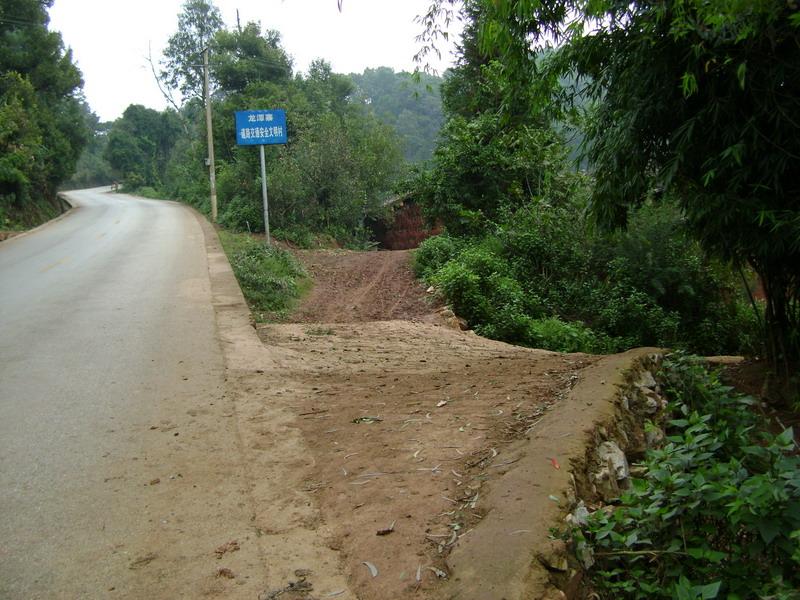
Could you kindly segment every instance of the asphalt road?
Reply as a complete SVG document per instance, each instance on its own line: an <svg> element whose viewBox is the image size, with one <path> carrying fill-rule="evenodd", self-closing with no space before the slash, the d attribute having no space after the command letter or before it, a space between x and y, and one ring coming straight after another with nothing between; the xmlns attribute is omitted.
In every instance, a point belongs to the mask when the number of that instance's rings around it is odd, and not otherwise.
<svg viewBox="0 0 800 600"><path fill-rule="evenodd" d="M207 260L202 229L194 213L180 204L86 190L69 194L77 206L70 214L29 234L0 243L0 598L174 598L206 593L214 588L215 548L230 539L248 535L248 509L241 500L243 484L236 427L224 394L224 366L211 303ZM256 564L257 556L237 552L238 563Z"/></svg>

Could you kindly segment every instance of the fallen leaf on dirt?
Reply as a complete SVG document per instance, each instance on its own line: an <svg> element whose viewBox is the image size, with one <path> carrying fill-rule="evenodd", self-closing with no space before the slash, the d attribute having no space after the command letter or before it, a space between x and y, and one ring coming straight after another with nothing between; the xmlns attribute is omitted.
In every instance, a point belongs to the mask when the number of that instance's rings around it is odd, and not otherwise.
<svg viewBox="0 0 800 600"><path fill-rule="evenodd" d="M160 483L160 478L155 478L151 480L150 479L149 485L151 486L156 485Z"/></svg>
<svg viewBox="0 0 800 600"><path fill-rule="evenodd" d="M233 552L238 551L240 547L237 540L232 540L228 542L219 546L215 551L217 558L222 558L223 555L229 552Z"/></svg>
<svg viewBox="0 0 800 600"><path fill-rule="evenodd" d="M445 406L448 402L447 400L440 400L436 405L436 407L441 407Z"/></svg>
<svg viewBox="0 0 800 600"><path fill-rule="evenodd" d="M360 417L353 419L352 423L361 424L370 424L375 422L379 422L383 420L382 418L375 416L363 416L365 417Z"/></svg>
<svg viewBox="0 0 800 600"><path fill-rule="evenodd" d="M235 575L231 569L225 567L217 569L216 576L217 578L221 578L234 579Z"/></svg>
<svg viewBox="0 0 800 600"><path fill-rule="evenodd" d="M437 577L442 578L446 578L447 574L443 571L435 567L429 566L431 567L427 567L427 569L433 572Z"/></svg>
<svg viewBox="0 0 800 600"><path fill-rule="evenodd" d="M391 534L394 530L394 528L396 521L393 521L389 526L388 528L378 530L376 533L377 536L385 536Z"/></svg>
<svg viewBox="0 0 800 600"><path fill-rule="evenodd" d="M421 573L422 569L421 564L419 564L416 573L416 581L419 582L421 581Z"/></svg>
<svg viewBox="0 0 800 600"><path fill-rule="evenodd" d="M378 570L376 566L370 562L366 561L365 561L361 564L364 564L369 570L373 578L378 576Z"/></svg>
<svg viewBox="0 0 800 600"><path fill-rule="evenodd" d="M134 570L145 566L157 558L157 555L154 553L149 553L145 555L134 560L130 564L128 568Z"/></svg>
<svg viewBox="0 0 800 600"><path fill-rule="evenodd" d="M327 597L333 597L341 595L345 593L345 590L338 590L329 593L324 596Z"/></svg>

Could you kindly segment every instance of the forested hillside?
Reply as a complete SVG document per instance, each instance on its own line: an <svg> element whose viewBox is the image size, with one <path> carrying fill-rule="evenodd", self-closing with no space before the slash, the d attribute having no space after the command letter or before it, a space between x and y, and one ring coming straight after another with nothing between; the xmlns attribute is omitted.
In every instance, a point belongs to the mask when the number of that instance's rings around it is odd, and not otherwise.
<svg viewBox="0 0 800 600"><path fill-rule="evenodd" d="M33 225L58 212L54 202L57 186L71 175L89 134L87 125L92 113L83 100L81 73L73 63L71 53L65 49L60 34L48 30L48 10L53 0L0 0L0 229L11 229Z"/></svg>

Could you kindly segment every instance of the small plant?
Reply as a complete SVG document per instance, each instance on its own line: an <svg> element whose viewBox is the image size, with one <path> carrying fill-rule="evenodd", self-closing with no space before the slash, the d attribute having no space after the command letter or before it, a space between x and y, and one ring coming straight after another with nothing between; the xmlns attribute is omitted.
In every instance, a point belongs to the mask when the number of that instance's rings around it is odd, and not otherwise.
<svg viewBox="0 0 800 600"><path fill-rule="evenodd" d="M307 275L302 266L289 252L273 246L269 247L246 234L236 234L220 230L219 235L246 300L256 315L257 320L265 320L271 317L281 317L291 308L307 287Z"/></svg>
<svg viewBox="0 0 800 600"><path fill-rule="evenodd" d="M767 432L764 421L754 410L755 401L723 385L716 374L708 372L696 357L673 355L665 360L660 377L671 405L666 438L663 446L648 451L644 460L645 476L634 481L616 509L591 512L585 526L572 530L572 540L597 592L604 598L667 598L694 599L799 598L800 580L800 461L791 428L776 435Z"/></svg>

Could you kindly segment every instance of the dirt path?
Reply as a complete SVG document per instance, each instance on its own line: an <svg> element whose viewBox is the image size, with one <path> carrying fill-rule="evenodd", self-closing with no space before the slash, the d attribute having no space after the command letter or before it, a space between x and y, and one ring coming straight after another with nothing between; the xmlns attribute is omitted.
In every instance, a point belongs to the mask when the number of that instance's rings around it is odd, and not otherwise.
<svg viewBox="0 0 800 600"><path fill-rule="evenodd" d="M426 298L423 285L415 279L410 266L410 251L355 252L344 250L301 251L294 251L306 267L314 282L314 288L289 321L301 323L335 323L376 321L397 319L414 320L427 318L433 313L434 305L431 298Z"/></svg>

